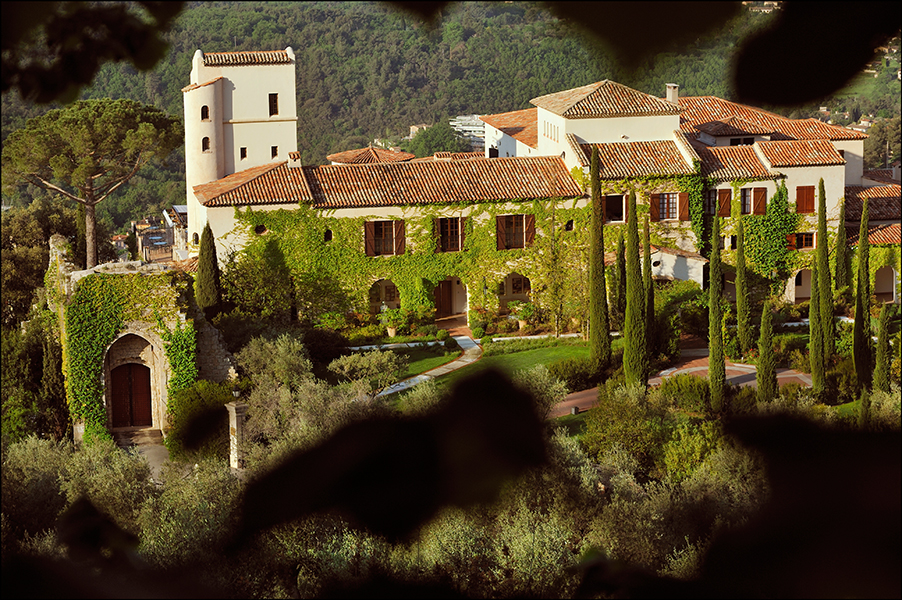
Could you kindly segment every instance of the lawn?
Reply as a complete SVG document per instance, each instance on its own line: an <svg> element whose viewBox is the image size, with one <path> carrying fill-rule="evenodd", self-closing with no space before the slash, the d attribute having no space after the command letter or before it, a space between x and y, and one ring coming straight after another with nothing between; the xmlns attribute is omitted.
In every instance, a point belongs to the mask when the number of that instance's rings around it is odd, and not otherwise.
<svg viewBox="0 0 902 600"><path fill-rule="evenodd" d="M460 356L460 351L455 351L447 352L441 346L429 349L415 348L401 351L395 350L400 354L408 356L408 369L402 379L406 379L430 370L452 361Z"/></svg>

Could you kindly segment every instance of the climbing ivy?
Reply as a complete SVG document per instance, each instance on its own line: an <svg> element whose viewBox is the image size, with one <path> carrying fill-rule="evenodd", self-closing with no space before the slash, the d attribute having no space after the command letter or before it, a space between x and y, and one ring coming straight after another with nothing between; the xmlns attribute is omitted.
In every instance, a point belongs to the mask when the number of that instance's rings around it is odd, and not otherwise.
<svg viewBox="0 0 902 600"><path fill-rule="evenodd" d="M767 204L766 215L744 215L745 256L748 262L748 267L771 281L772 293L778 293L783 283L800 260L804 260L800 253L791 251L787 246L787 236L796 232L802 216L790 210L785 181L778 184L776 192Z"/></svg>

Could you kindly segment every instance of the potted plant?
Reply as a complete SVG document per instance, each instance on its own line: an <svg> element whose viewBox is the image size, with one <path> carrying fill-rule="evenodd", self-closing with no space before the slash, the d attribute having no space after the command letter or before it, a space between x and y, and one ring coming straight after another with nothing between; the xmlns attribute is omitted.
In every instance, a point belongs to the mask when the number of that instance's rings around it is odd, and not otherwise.
<svg viewBox="0 0 902 600"><path fill-rule="evenodd" d="M397 329L407 323L407 315L400 309L387 309L378 314L378 318L381 324L385 326L389 337L395 337L397 333Z"/></svg>
<svg viewBox="0 0 902 600"><path fill-rule="evenodd" d="M508 305L511 314L518 322L518 326L521 330L525 328L528 322L532 321L537 316L538 308L535 304L531 302L511 301Z"/></svg>

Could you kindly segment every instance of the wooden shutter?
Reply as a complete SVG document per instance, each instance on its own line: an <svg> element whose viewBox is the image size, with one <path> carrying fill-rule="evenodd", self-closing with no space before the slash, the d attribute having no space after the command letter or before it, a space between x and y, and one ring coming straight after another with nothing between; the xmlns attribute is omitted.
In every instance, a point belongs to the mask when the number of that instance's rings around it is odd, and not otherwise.
<svg viewBox="0 0 902 600"><path fill-rule="evenodd" d="M732 191L728 189L718 190L718 210L717 215L721 217L730 217L730 206L732 198Z"/></svg>
<svg viewBox="0 0 902 600"><path fill-rule="evenodd" d="M375 256L375 235L374 228L375 222L369 221L364 223L365 243L365 250L366 256Z"/></svg>
<svg viewBox="0 0 902 600"><path fill-rule="evenodd" d="M505 239L506 241L506 225L504 216L496 216L496 246L497 250L503 250L507 249Z"/></svg>
<svg viewBox="0 0 902 600"><path fill-rule="evenodd" d="M462 251L464 250L465 234L465 230L467 217L459 217L459 229L460 239L459 250Z"/></svg>
<svg viewBox="0 0 902 600"><path fill-rule="evenodd" d="M406 247L405 232L406 229L404 220L393 221L394 225L394 243L395 255L404 255Z"/></svg>
<svg viewBox="0 0 902 600"><path fill-rule="evenodd" d="M660 217L660 211L659 211L661 195L659 194L653 194L649 196L649 215L650 221L659 221Z"/></svg>
<svg viewBox="0 0 902 600"><path fill-rule="evenodd" d="M764 215L766 212L766 188L753 188L753 214L758 215Z"/></svg>
<svg viewBox="0 0 902 600"><path fill-rule="evenodd" d="M792 251L796 250L796 238L795 234L788 234L786 237L787 245L787 249Z"/></svg>
<svg viewBox="0 0 902 600"><path fill-rule="evenodd" d="M814 212L814 186L797 186L796 207L796 212L799 213L805 214Z"/></svg>
<svg viewBox="0 0 902 600"><path fill-rule="evenodd" d="M679 220L683 221L687 221L691 220L689 206L689 197L688 193L683 192L679 193L678 202L679 202L678 209L678 214Z"/></svg>
<svg viewBox="0 0 902 600"><path fill-rule="evenodd" d="M533 245L535 237L535 215L529 214L524 215L524 247L530 247Z"/></svg>

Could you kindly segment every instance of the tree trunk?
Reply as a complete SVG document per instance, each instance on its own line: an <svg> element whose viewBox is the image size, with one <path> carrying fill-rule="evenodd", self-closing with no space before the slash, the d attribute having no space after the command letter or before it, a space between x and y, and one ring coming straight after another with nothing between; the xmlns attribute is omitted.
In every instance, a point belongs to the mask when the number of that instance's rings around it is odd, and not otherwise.
<svg viewBox="0 0 902 600"><path fill-rule="evenodd" d="M96 205L87 201L85 204L85 224L86 258L86 268L90 269L97 265L96 224L96 215L95 211Z"/></svg>

